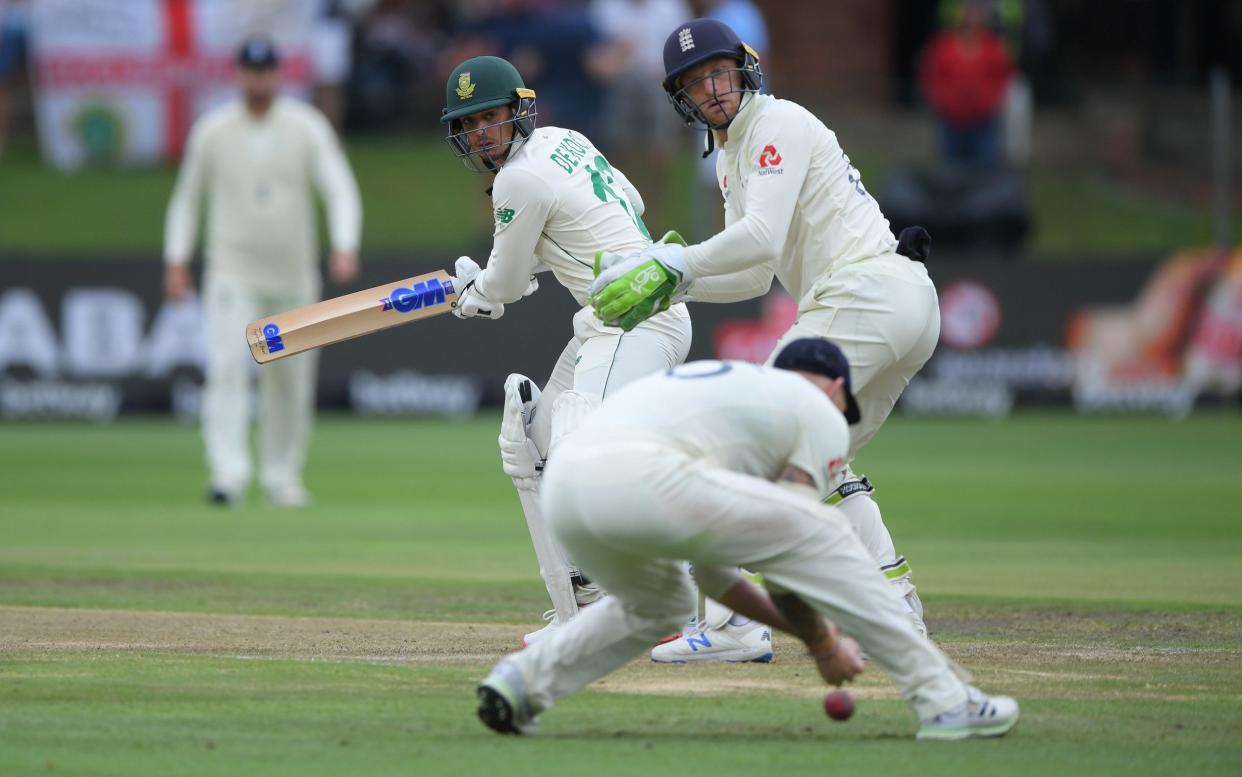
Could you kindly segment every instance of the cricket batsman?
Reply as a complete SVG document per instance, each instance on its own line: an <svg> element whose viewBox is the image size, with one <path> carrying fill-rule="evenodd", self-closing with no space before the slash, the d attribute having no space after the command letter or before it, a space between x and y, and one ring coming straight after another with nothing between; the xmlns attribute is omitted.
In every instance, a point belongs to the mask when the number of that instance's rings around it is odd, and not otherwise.
<svg viewBox="0 0 1242 777"><path fill-rule="evenodd" d="M966 683L954 665L909 621L907 603L879 570L839 508L821 503L821 497L839 477L852 443L847 424L865 422L865 411L853 394L850 367L841 350L823 338L800 338L783 345L771 368L742 362L698 361L640 379L619 391L559 441L544 478L543 507L553 531L582 569L611 594L536 645L502 659L478 688L478 715L487 726L501 733L533 734L538 714L645 652L653 641L677 626L696 597L686 560L701 591L748 617L796 635L806 646L825 682L838 686L864 670L859 646L889 675L919 721L917 738L951 740L1005 735L1017 722L1019 710L1013 698L987 695ZM739 566L762 574L766 592L737 572Z"/></svg>
<svg viewBox="0 0 1242 777"><path fill-rule="evenodd" d="M468 257L458 258L455 268L459 296L454 314L462 318L499 318L507 305L537 290L536 274L549 270L583 307L573 318L573 333L541 392L533 380L515 373L506 380L504 413L499 441L503 467L517 488L543 579L554 607L545 614L546 627L527 635L522 645L532 644L576 615L579 607L597 600L603 592L578 572L543 523L539 495L543 464L548 455L558 396L571 391L595 404L623 385L649 373L673 367L684 360L691 342L691 323L684 304L674 304L626 330L604 324L587 304L595 254L601 248L626 253L644 250L652 243L643 221L644 203L623 172L613 167L586 137L575 131L553 127L536 128L535 94L510 62L484 55L460 63L448 78L442 122L448 126L447 142L468 169L493 176L490 189L495 222L493 247L484 269Z"/></svg>
<svg viewBox="0 0 1242 777"><path fill-rule="evenodd" d="M906 229L900 244L832 131L800 105L760 93L762 74L757 55L727 25L712 19L696 19L675 29L664 44L665 89L676 112L688 123L706 129L706 147L719 146L716 175L724 200L726 229L695 246L653 245L629 254L614 251L601 256L601 273L592 286L592 302L603 322L628 328L677 301L731 302L764 295L775 276L798 303L798 318L773 351L800 337L826 337L839 345L850 363L863 420L852 429L846 465L835 474L830 498L849 521L883 573L903 596L910 621L923 633L922 609L906 559L898 554L872 495L872 483L851 471L847 463L876 434L909 381L930 357L940 334L937 293L923 263L931 240L921 228ZM753 632L762 627L727 612L703 632L658 647L652 654L656 661L745 660Z"/></svg>

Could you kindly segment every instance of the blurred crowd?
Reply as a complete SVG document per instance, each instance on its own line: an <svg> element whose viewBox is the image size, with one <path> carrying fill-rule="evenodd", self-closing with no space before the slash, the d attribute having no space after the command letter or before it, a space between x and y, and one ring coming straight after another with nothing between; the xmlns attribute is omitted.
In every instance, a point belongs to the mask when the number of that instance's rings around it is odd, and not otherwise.
<svg viewBox="0 0 1242 777"><path fill-rule="evenodd" d="M541 123L574 127L612 150L627 142L614 119L617 114L625 116L628 127L646 130L657 152L668 142L663 131L675 119L658 84L663 75L662 46L670 29L696 16L714 16L727 22L758 49L767 42L759 8L749 0L327 0L326 12L353 24L352 70L347 80L345 123L350 129L367 130L403 126L426 127L443 106L444 79L456 63L473 55L492 54L510 59L537 92Z"/></svg>
<svg viewBox="0 0 1242 777"><path fill-rule="evenodd" d="M767 48L767 32L761 12L752 0L359 0L327 0L326 16L352 24L351 72L338 91L319 89L319 104L338 126L352 132L391 130L438 131L437 117L445 104L444 80L457 63L475 55L490 54L510 59L537 93L539 124L573 128L587 135L632 177L648 199L648 209L660 211L671 159L697 136L681 129L660 85L663 75L662 47L671 29L695 17L711 16L728 24L763 55Z"/></svg>

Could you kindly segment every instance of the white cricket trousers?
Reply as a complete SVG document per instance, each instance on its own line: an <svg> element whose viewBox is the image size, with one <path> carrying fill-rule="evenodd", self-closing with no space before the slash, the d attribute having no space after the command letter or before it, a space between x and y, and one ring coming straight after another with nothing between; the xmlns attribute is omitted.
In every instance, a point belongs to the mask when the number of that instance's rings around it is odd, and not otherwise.
<svg viewBox="0 0 1242 777"><path fill-rule="evenodd" d="M908 383L930 358L939 339L940 321L937 292L923 264L897 254L887 254L848 265L817 281L807 301L801 303L796 323L780 338L769 361L791 340L806 337L827 337L841 349L850 364L852 390L859 404L861 422L851 427L851 457L873 437L890 414ZM854 477L847 472L841 480Z"/></svg>
<svg viewBox="0 0 1242 777"><path fill-rule="evenodd" d="M850 364L852 389L861 411L861 421L851 427L850 460L875 435L890 414L908 383L930 358L939 339L940 321L937 293L924 265L901 255L887 254L845 266L818 281L800 308L797 320L777 344L769 361L790 341L805 337L825 337L840 347ZM898 554L878 508L868 492L845 497L840 506L864 545L903 593L913 592L908 563ZM856 477L848 462L831 485L834 489Z"/></svg>
<svg viewBox="0 0 1242 777"><path fill-rule="evenodd" d="M551 410L556 399L563 391L572 390L588 398L597 405L613 392L641 377L677 366L685 360L691 346L692 330L690 316L684 304L679 304L646 320L629 332L613 327L605 327L595 319L593 308L585 307L574 316L574 334L561 353L545 386L540 401L543 412L536 415L529 434L541 452L547 454L550 440Z"/></svg>
<svg viewBox="0 0 1242 777"><path fill-rule="evenodd" d="M575 391L597 407L610 393L643 376L683 363L691 345L692 329L689 315L684 304L679 304L643 322L629 332L603 325L596 319L592 308L586 306L573 316L574 334L563 350L542 392L538 408L527 434L544 457L548 456L551 447L552 419L557 397L567 391ZM566 620L574 616L577 607L570 578L575 569L572 558L552 537L539 505L540 478L514 480L536 553L541 575L558 618Z"/></svg>
<svg viewBox="0 0 1242 777"><path fill-rule="evenodd" d="M859 641L873 661L890 675L920 721L964 703L967 691L946 657L911 625L899 594L888 584L837 509L768 481L725 470L654 441L614 440L601 444L569 437L545 473L543 506L553 531L583 570L611 594L541 641L509 658L522 672L530 702L537 712L650 650L657 640L680 627L695 603L695 591L683 560L692 561L708 596L719 597L738 578L728 570L740 566L797 595Z"/></svg>
<svg viewBox="0 0 1242 777"><path fill-rule="evenodd" d="M257 368L245 342L244 325L259 317L318 301L320 290L318 277L296 279L285 289L267 289L231 276L217 275L206 277L203 290L208 350L202 413L202 431L212 486L231 491L243 491L253 476L249 444L252 378ZM306 456L314 410L317 351L311 351L258 368L259 396L258 407L260 482L266 489L301 484L301 474Z"/></svg>

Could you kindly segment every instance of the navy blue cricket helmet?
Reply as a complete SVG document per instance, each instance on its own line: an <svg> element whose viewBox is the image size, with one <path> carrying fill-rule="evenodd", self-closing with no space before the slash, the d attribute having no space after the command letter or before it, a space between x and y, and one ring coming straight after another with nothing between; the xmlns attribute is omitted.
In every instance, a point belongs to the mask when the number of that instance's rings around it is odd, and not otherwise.
<svg viewBox="0 0 1242 777"><path fill-rule="evenodd" d="M785 345L772 361L772 366L778 369L808 372L832 379L843 378L847 406L843 412L848 424L857 424L861 417L860 409L852 390L850 366L846 357L837 345L826 338L814 337L807 337L794 340Z"/></svg>
<svg viewBox="0 0 1242 777"><path fill-rule="evenodd" d="M705 128L720 129L728 126L733 117L723 123L713 124L707 120L685 91L688 84L682 82L681 76L688 70L708 60L722 56L731 57L738 62L737 72L741 74L742 88L733 91L758 93L762 85L762 73L757 52L741 40L734 30L716 19L699 18L681 25L669 35L664 46L663 55L665 74L663 86L676 111L688 125L700 122Z"/></svg>

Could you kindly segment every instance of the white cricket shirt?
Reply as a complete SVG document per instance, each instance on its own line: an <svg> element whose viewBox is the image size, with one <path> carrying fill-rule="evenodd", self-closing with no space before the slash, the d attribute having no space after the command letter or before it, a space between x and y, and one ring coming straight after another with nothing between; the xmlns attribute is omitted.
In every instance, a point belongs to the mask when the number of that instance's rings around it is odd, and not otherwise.
<svg viewBox="0 0 1242 777"><path fill-rule="evenodd" d="M193 254L198 215L205 196L207 206L206 267L209 274L225 274L265 285L282 285L318 272L314 191L324 198L333 250L357 251L361 226L361 208L357 184L329 123L316 109L297 100L278 97L262 117L253 116L240 98L208 112L195 123L188 140L177 183L167 211L165 230L165 262L184 265Z"/></svg>
<svg viewBox="0 0 1242 777"><path fill-rule="evenodd" d="M532 274L549 269L582 306L588 305L595 253L601 249L623 252L639 250L652 243L641 218L644 208L641 196L621 171L613 167L586 137L575 131L552 127L538 128L508 159L494 179L492 194L495 221L494 244L486 266L475 284L489 300L507 304L520 298Z"/></svg>
<svg viewBox="0 0 1242 777"><path fill-rule="evenodd" d="M888 223L830 129L800 105L766 95L749 95L728 129L728 138L717 155L717 178L724 198L726 228L715 236L687 249L686 256L692 275L699 278L689 289L689 298L708 301L733 301L760 295L768 289L773 273L794 299L802 303L818 279L843 266L895 251L897 244ZM734 274L720 279L702 277Z"/></svg>
<svg viewBox="0 0 1242 777"><path fill-rule="evenodd" d="M696 361L639 379L614 393L565 440L570 445L611 445L626 440L664 443L695 457L708 460L725 469L775 481L788 463L810 474L821 497L828 497L834 474L843 466L849 449L849 427L842 413L820 389L794 372L742 362Z"/></svg>

